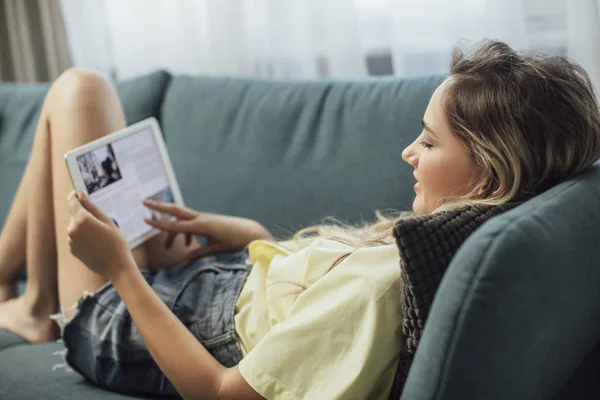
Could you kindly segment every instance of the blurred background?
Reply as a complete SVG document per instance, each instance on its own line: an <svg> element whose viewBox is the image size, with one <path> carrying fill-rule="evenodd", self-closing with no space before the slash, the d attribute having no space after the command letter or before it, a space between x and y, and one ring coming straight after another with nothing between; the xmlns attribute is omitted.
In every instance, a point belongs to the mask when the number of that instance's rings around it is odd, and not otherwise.
<svg viewBox="0 0 600 400"><path fill-rule="evenodd" d="M472 42L485 38L500 39L521 50L536 50L568 56L583 65L600 88L600 0L0 0L0 81L50 81L71 65L95 69L119 81L158 69L166 69L173 73L281 78L354 77L378 75L413 76L447 72L452 47L460 41Z"/></svg>

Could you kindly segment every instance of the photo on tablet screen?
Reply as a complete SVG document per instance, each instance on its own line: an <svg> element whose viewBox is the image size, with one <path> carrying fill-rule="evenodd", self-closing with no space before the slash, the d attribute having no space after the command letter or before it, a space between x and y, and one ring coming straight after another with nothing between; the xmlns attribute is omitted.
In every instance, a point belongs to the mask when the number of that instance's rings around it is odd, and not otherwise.
<svg viewBox="0 0 600 400"><path fill-rule="evenodd" d="M83 178L88 193L91 194L123 178L111 143L77 157L77 162Z"/></svg>

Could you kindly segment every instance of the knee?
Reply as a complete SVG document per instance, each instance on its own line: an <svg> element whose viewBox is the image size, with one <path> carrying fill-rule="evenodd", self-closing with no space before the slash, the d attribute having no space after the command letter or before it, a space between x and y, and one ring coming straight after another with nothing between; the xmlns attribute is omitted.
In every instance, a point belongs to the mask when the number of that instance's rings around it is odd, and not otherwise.
<svg viewBox="0 0 600 400"><path fill-rule="evenodd" d="M48 98L52 104L57 104L64 108L71 110L92 105L99 102L104 102L109 98L116 96L115 90L112 84L103 76L91 70L80 68L70 68L61 74L54 82L48 94Z"/></svg>

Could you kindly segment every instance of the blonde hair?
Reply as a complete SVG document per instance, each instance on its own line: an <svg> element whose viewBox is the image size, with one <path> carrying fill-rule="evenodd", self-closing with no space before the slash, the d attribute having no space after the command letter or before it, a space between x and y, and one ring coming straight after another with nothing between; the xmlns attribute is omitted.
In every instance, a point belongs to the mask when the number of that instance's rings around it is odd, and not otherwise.
<svg viewBox="0 0 600 400"><path fill-rule="evenodd" d="M479 171L478 184L462 196L444 199L434 213L466 205L519 203L539 194L565 179L586 169L600 158L600 111L591 80L582 67L562 57L518 53L504 43L493 41L484 41L465 54L458 46L454 50L447 86L443 92L442 99L450 128L474 159ZM377 246L394 243L393 228L398 220L409 213L390 212L386 214L376 211L377 222L352 226L336 220L327 220L322 224L301 230L293 237L300 238L316 235L349 244L355 249L366 246Z"/></svg>

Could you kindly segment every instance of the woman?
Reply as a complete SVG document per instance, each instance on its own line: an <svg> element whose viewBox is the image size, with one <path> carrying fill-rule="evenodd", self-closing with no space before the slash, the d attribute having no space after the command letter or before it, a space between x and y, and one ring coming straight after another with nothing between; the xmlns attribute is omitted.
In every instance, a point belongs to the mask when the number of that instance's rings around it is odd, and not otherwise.
<svg viewBox="0 0 600 400"><path fill-rule="evenodd" d="M114 223L84 196L73 193L61 156L67 151L126 125L115 91L106 81L88 72L73 69L57 79L46 97L29 163L0 238L0 297L0 326L34 342L56 339L59 332L48 319L58 301L67 320L63 333L69 365L97 383L115 390L133 390L171 394L176 391L185 398L387 398L395 370L401 319L398 297L401 292L398 256L391 233L395 220L381 217L377 224L358 228L323 226L313 229L320 237L292 243L275 243L267 230L254 220L191 211L164 203L145 203L148 208L179 217L176 222L148 220L149 224L163 230L160 236L131 251ZM435 90L423 118L423 131L401 155L413 168L416 181L413 212L423 214L466 204L500 204L524 201L592 165L600 156L600 112L590 80L582 68L561 58L519 55L502 42L485 42L468 54L456 53L448 78ZM29 273L26 294L14 300L13 282L17 269L26 259ZM218 261L204 256L246 248L250 254L238 253ZM210 243L202 248L189 235L206 235Z"/></svg>

